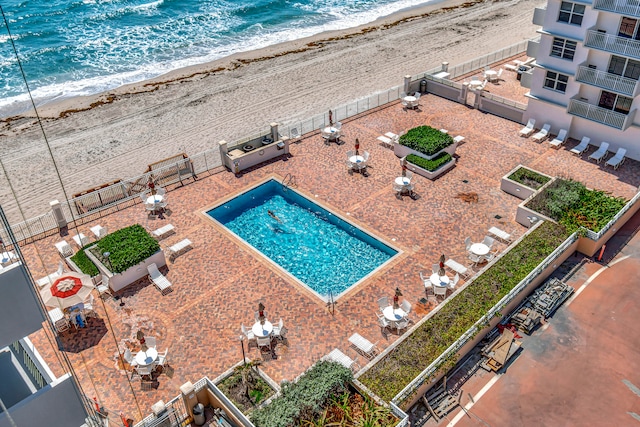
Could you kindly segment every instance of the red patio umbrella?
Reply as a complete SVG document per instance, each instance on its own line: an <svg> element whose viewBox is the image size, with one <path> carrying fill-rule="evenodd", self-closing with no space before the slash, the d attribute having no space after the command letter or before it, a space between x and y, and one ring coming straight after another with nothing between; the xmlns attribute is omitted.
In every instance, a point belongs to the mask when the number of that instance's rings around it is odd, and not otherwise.
<svg viewBox="0 0 640 427"><path fill-rule="evenodd" d="M56 308L64 309L83 302L88 298L94 286L89 275L73 272L67 272L50 284L46 286L40 291L43 301L47 306Z"/></svg>

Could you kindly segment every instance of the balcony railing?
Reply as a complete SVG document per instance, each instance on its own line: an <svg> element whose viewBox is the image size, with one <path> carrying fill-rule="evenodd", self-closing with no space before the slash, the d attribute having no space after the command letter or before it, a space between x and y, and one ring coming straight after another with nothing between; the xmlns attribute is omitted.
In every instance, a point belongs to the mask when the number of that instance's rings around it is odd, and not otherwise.
<svg viewBox="0 0 640 427"><path fill-rule="evenodd" d="M597 10L600 10L612 12L627 16L636 17L640 17L640 1L636 0L594 0L592 7Z"/></svg>
<svg viewBox="0 0 640 427"><path fill-rule="evenodd" d="M575 99L571 99L569 104L568 113L577 116L610 126L620 130L625 129L625 124L629 118L627 115L603 108L597 106L581 100Z"/></svg>
<svg viewBox="0 0 640 427"><path fill-rule="evenodd" d="M584 66L580 66L576 75L576 81L612 91L617 93L633 97L635 94L638 81L632 79L606 72L594 69Z"/></svg>
<svg viewBox="0 0 640 427"><path fill-rule="evenodd" d="M616 53L631 58L640 59L640 41L621 37L593 30L589 30L584 44L587 47L602 50L607 52Z"/></svg>

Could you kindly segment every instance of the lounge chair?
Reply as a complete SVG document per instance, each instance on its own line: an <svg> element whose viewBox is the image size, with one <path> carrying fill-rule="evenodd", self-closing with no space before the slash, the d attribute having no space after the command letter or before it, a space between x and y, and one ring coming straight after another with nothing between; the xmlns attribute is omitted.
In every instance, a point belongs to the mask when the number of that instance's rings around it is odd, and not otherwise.
<svg viewBox="0 0 640 427"><path fill-rule="evenodd" d="M377 137L377 139L383 143L386 146L393 148L394 146L392 138L385 136L381 136L383 135Z"/></svg>
<svg viewBox="0 0 640 427"><path fill-rule="evenodd" d="M188 239L184 239L179 242L175 244L168 248L169 252L170 252L169 259L172 260L177 256L191 248L192 242Z"/></svg>
<svg viewBox="0 0 640 427"><path fill-rule="evenodd" d="M536 123L535 119L529 119L525 127L519 131L521 137L527 137L531 135L534 131L535 121Z"/></svg>
<svg viewBox="0 0 640 427"><path fill-rule="evenodd" d="M551 146L558 147L565 143L567 136L567 130L563 129L561 129L556 137L551 141L550 142Z"/></svg>
<svg viewBox="0 0 640 427"><path fill-rule="evenodd" d="M149 277L153 282L155 286L159 289L162 295L164 295L172 291L172 285L170 281L159 271L157 266L154 262L147 267L149 273Z"/></svg>
<svg viewBox="0 0 640 427"><path fill-rule="evenodd" d="M533 135L532 139L536 142L541 142L545 140L548 136L550 130L550 126L549 124L545 124L541 130L537 133Z"/></svg>
<svg viewBox="0 0 640 427"><path fill-rule="evenodd" d="M349 369L354 370L354 367L358 366L356 362L348 356L338 349L337 348L328 353L327 355L323 356L321 360L326 361L331 361L339 363Z"/></svg>
<svg viewBox="0 0 640 427"><path fill-rule="evenodd" d="M171 234L175 233L174 225L170 224L166 224L166 225L155 230L151 233L156 240L159 240L166 237Z"/></svg>
<svg viewBox="0 0 640 427"><path fill-rule="evenodd" d="M584 152L588 147L590 142L590 138L585 136L578 145L570 150L571 153L579 155L582 155Z"/></svg>
<svg viewBox="0 0 640 427"><path fill-rule="evenodd" d="M625 158L626 150L625 148L619 148L614 156L612 157L608 160L607 161L605 165L612 166L616 169L623 163Z"/></svg>
<svg viewBox="0 0 640 427"><path fill-rule="evenodd" d="M73 250L71 246L65 241L61 241L56 243L55 242L55 246L62 257L69 257L73 255Z"/></svg>
<svg viewBox="0 0 640 427"><path fill-rule="evenodd" d="M74 241L78 246L82 248L90 243L89 239L82 233L78 233L72 237Z"/></svg>
<svg viewBox="0 0 640 427"><path fill-rule="evenodd" d="M587 158L592 159L599 163L606 158L606 157L610 143L606 142L603 141L598 149Z"/></svg>
<svg viewBox="0 0 640 427"><path fill-rule="evenodd" d="M99 239L103 237L107 234L107 230L103 227L101 225L97 225L90 228L90 229L97 239Z"/></svg>

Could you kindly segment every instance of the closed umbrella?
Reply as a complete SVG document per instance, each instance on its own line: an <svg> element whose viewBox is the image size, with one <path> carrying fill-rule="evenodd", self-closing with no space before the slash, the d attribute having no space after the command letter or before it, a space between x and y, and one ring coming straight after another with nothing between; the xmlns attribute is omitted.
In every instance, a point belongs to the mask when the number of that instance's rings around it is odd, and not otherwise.
<svg viewBox="0 0 640 427"><path fill-rule="evenodd" d="M358 155L359 155L359 151L360 145L358 138L356 138L355 143L355 154Z"/></svg>
<svg viewBox="0 0 640 427"><path fill-rule="evenodd" d="M263 304L263 303L260 302L258 306L258 318L261 324L264 325L265 319L264 311L265 307Z"/></svg>
<svg viewBox="0 0 640 427"><path fill-rule="evenodd" d="M40 291L44 304L50 307L63 309L85 302L94 288L94 286L89 275L73 272L67 272Z"/></svg>
<svg viewBox="0 0 640 427"><path fill-rule="evenodd" d="M399 307L399 296L401 296L403 295L398 287L395 290L395 294L393 298L394 303L393 304L394 309L398 309Z"/></svg>
<svg viewBox="0 0 640 427"><path fill-rule="evenodd" d="M333 121L332 112L330 109L328 113L329 119L329 125L332 126L333 126Z"/></svg>

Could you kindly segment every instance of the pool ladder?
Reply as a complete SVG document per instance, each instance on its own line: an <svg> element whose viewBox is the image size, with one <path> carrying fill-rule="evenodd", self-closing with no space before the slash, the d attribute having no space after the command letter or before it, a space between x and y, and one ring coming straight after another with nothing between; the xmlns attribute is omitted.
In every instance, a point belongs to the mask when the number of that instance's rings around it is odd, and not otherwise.
<svg viewBox="0 0 640 427"><path fill-rule="evenodd" d="M288 173L282 181L282 186L284 191L286 191L290 188L294 188L297 187L297 183L295 177L290 173Z"/></svg>

